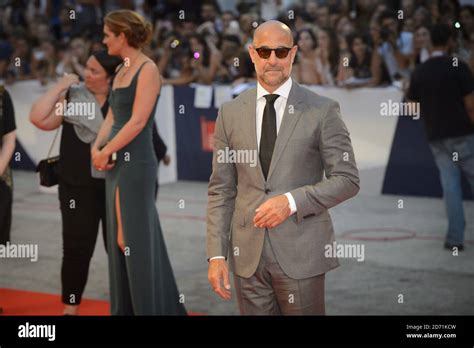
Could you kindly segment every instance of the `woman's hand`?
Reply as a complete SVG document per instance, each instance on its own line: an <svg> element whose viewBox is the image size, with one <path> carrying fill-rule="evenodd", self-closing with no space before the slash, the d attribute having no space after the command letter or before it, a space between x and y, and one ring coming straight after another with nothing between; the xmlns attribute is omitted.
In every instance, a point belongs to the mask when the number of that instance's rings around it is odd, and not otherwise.
<svg viewBox="0 0 474 348"><path fill-rule="evenodd" d="M58 82L58 84L61 88L62 91L68 90L70 86L74 85L79 83L79 79L78 75L74 74L66 74L65 76L61 78Z"/></svg>
<svg viewBox="0 0 474 348"><path fill-rule="evenodd" d="M93 164L96 169L100 171L109 170L113 168L115 164L108 164L110 155L103 150L99 151L95 148L93 148L91 153L92 159Z"/></svg>
<svg viewBox="0 0 474 348"><path fill-rule="evenodd" d="M91 150L91 159L93 160L99 152L99 150L97 146L95 145L94 145Z"/></svg>

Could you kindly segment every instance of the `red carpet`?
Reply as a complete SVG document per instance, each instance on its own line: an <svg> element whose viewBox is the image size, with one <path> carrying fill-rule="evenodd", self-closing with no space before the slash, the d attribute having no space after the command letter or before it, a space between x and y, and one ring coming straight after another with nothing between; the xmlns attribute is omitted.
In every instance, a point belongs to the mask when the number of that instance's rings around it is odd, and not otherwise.
<svg viewBox="0 0 474 348"><path fill-rule="evenodd" d="M58 295L20 290L0 288L0 307L3 308L3 315L8 316L49 316L62 315L63 307L61 300L61 296ZM90 316L106 316L110 315L109 302L107 301L83 299L79 311L79 315ZM189 315L201 315L203 314L188 312Z"/></svg>
<svg viewBox="0 0 474 348"><path fill-rule="evenodd" d="M1 288L0 291L0 305L3 309L3 315L7 315L14 316L23 315L27 316L31 315L35 316L48 315L62 315L63 307L60 295L49 294L36 292ZM110 315L109 307L109 303L106 301L83 299L79 311L79 315Z"/></svg>

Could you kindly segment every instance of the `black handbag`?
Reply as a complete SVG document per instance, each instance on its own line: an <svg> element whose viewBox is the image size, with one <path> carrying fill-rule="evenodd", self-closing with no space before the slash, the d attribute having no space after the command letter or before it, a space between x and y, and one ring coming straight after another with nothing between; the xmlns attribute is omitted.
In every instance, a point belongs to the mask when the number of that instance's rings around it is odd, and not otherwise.
<svg viewBox="0 0 474 348"><path fill-rule="evenodd" d="M59 128L58 128L48 153L47 158L40 161L37 166L36 171L39 173L40 185L46 187L51 187L58 184L59 180L59 164L60 156L50 157L50 155L55 143L59 132Z"/></svg>

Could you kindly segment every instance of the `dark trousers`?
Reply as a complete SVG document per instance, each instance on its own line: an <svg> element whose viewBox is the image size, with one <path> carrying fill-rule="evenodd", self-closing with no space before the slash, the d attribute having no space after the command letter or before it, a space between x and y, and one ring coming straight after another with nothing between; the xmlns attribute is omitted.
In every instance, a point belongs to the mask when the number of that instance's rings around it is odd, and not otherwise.
<svg viewBox="0 0 474 348"><path fill-rule="evenodd" d="M8 185L0 178L0 244L6 245L5 244L10 241L10 237L12 216L12 208L13 196L12 191Z"/></svg>
<svg viewBox="0 0 474 348"><path fill-rule="evenodd" d="M64 304L78 305L81 301L83 292L87 283L90 261L93 255L98 233L100 223L102 222L102 227L104 243L106 247L105 198L105 186L93 187L76 187L68 185L64 183L59 183L59 196L62 219L63 251L63 258L61 271L62 291L62 300Z"/></svg>

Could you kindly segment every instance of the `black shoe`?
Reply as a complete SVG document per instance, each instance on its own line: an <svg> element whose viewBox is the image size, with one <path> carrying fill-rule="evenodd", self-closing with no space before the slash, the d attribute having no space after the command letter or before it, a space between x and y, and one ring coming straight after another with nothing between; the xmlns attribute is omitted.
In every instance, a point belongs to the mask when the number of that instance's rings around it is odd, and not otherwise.
<svg viewBox="0 0 474 348"><path fill-rule="evenodd" d="M464 248L463 244L451 244L447 242L444 243L444 248L448 250L454 250L452 249L457 248L458 251L463 251L464 249Z"/></svg>

